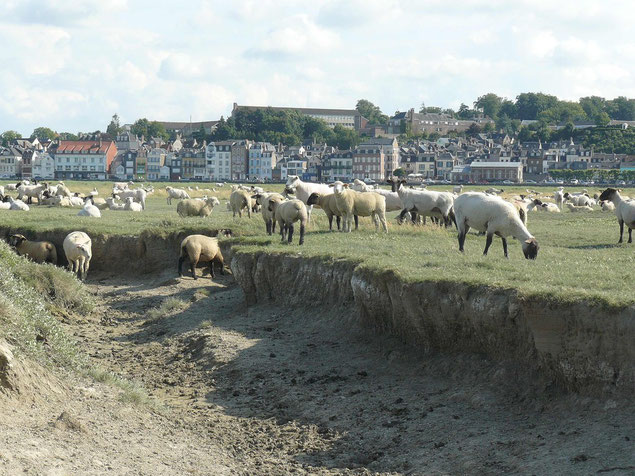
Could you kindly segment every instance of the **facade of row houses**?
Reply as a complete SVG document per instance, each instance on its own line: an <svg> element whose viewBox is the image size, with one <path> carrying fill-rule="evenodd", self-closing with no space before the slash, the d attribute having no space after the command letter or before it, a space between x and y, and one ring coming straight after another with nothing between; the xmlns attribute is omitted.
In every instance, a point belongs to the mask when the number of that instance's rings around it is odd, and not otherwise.
<svg viewBox="0 0 635 476"><path fill-rule="evenodd" d="M193 180L204 180L207 176L207 169L205 148L185 148L180 151L181 167L183 172L181 176L182 179Z"/></svg>
<svg viewBox="0 0 635 476"><path fill-rule="evenodd" d="M498 181L509 180L515 182L523 182L523 167L521 162L475 162L470 163L470 173L471 181L476 182Z"/></svg>
<svg viewBox="0 0 635 476"><path fill-rule="evenodd" d="M0 147L0 178L9 178L18 177L21 170L23 150L20 147L10 146L8 147Z"/></svg>
<svg viewBox="0 0 635 476"><path fill-rule="evenodd" d="M114 140L106 141L101 140L81 141L67 141L63 140L55 147L50 150L55 160L55 174L57 179L93 179L102 180L106 179L111 167L112 162L118 152Z"/></svg>
<svg viewBox="0 0 635 476"><path fill-rule="evenodd" d="M238 140L232 142L231 149L231 179L237 181L242 180L246 180L248 176L249 152L252 142L248 140Z"/></svg>
<svg viewBox="0 0 635 476"><path fill-rule="evenodd" d="M353 150L348 150L342 151L338 150L324 157L322 169L322 180L329 182L336 181L349 182L353 181Z"/></svg>
<svg viewBox="0 0 635 476"><path fill-rule="evenodd" d="M268 181L272 180L272 173L277 161L277 153L275 147L271 144L267 142L256 142L249 150L248 175L250 179L259 180L264 180Z"/></svg>
<svg viewBox="0 0 635 476"><path fill-rule="evenodd" d="M230 180L232 176L231 170L232 154L232 141L219 141L217 142L212 142L206 146L205 150L206 156L206 160L207 176L209 180Z"/></svg>
<svg viewBox="0 0 635 476"><path fill-rule="evenodd" d="M367 144L361 144L353 150L353 159L352 170L354 179L379 181L380 183L385 177L385 156L384 151L381 145Z"/></svg>

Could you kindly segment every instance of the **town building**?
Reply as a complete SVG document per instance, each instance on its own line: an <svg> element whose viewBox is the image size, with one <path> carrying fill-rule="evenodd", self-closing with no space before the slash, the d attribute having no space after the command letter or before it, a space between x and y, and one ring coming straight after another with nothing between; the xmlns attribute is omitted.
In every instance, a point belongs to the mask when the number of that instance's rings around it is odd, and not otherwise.
<svg viewBox="0 0 635 476"><path fill-rule="evenodd" d="M209 143L205 148L206 160L207 176L209 180L230 180L232 175L231 172L232 141L218 141Z"/></svg>
<svg viewBox="0 0 635 476"><path fill-rule="evenodd" d="M277 153L275 147L271 144L267 142L256 142L249 150L249 166L248 170L249 178L256 180L272 181L272 172L276 165L277 159Z"/></svg>
<svg viewBox="0 0 635 476"><path fill-rule="evenodd" d="M47 152L39 152L35 154L32 160L32 177L39 180L39 179L48 180L54 179L55 175L55 162L53 157Z"/></svg>
<svg viewBox="0 0 635 476"><path fill-rule="evenodd" d="M470 164L470 172L471 182L478 183L509 180L515 182L523 182L523 167L521 162L481 162L475 161Z"/></svg>
<svg viewBox="0 0 635 476"><path fill-rule="evenodd" d="M375 181L382 182L385 177L385 157L384 150L381 145L375 144L361 144L353 150L353 162L352 166L353 178L366 181Z"/></svg>
<svg viewBox="0 0 635 476"><path fill-rule="evenodd" d="M353 150L336 150L325 157L322 168L322 180L327 182L340 181L348 183L353 181Z"/></svg>
<svg viewBox="0 0 635 476"><path fill-rule="evenodd" d="M165 163L167 151L162 148L152 148L147 154L147 179L156 181L160 179L161 172L161 168L165 166Z"/></svg>
<svg viewBox="0 0 635 476"><path fill-rule="evenodd" d="M21 166L23 151L22 147L18 146L10 146L6 147L0 147L0 178L15 178L19 176L21 172Z"/></svg>
<svg viewBox="0 0 635 476"><path fill-rule="evenodd" d="M180 159L181 157L182 171L181 178L189 180L203 180L207 178L207 171L205 147L199 148L183 148L179 153Z"/></svg>
<svg viewBox="0 0 635 476"><path fill-rule="evenodd" d="M103 180L107 178L112 162L117 153L117 148L113 140L83 140L73 141L61 140L57 145L51 148L51 155L53 155L55 162L55 176L59 179L90 179Z"/></svg>

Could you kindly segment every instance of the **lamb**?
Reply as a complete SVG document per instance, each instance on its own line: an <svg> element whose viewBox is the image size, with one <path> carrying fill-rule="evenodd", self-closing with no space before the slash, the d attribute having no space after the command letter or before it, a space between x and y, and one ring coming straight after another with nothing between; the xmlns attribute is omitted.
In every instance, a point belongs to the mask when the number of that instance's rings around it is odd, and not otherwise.
<svg viewBox="0 0 635 476"><path fill-rule="evenodd" d="M101 213L99 209L92 203L92 199L89 197L87 197L83 208L78 212L77 216L83 216L99 218L101 217Z"/></svg>
<svg viewBox="0 0 635 476"><path fill-rule="evenodd" d="M69 270L77 274L78 278L81 280L85 279L89 268L90 261L92 257L92 243L90 238L86 233L79 231L75 231L68 234L64 240L63 247L68 263Z"/></svg>
<svg viewBox="0 0 635 476"><path fill-rule="evenodd" d="M190 197L186 190L178 188L174 188L170 186L166 186L167 198L167 204L171 204L172 198L180 200L185 199L189 199Z"/></svg>
<svg viewBox="0 0 635 476"><path fill-rule="evenodd" d="M124 205L122 204L116 203L116 199L112 197L108 197L106 200L107 205L110 210L114 210L119 211L124 210Z"/></svg>
<svg viewBox="0 0 635 476"><path fill-rule="evenodd" d="M521 241L524 255L526 259L536 259L539 247L537 242L522 222L515 208L512 204L497 197L493 197L477 192L468 192L457 197L454 203L454 209L456 216L456 223L458 230L459 251L464 252L464 244L467 233L471 227L482 232L486 232L487 238L483 255L487 255L488 250L491 245L494 234L500 236L503 244L504 255L507 259L508 254L506 237L511 236Z"/></svg>
<svg viewBox="0 0 635 476"><path fill-rule="evenodd" d="M143 210L145 210L146 196L147 198L148 191L142 188L138 188L133 190L126 190L120 191L116 193L113 193L113 197L117 195L122 199L133 198L136 202L140 203Z"/></svg>
<svg viewBox="0 0 635 476"><path fill-rule="evenodd" d="M378 232L380 224L387 233L387 228L385 214L385 197L374 192L368 192L362 193L347 189L348 185L341 182L335 182L333 186L335 198L335 205L342 215L343 219L342 231L346 232L350 232L352 227L352 221L354 216L371 216Z"/></svg>
<svg viewBox="0 0 635 476"><path fill-rule="evenodd" d="M571 212L576 212L593 211L593 208L587 205L574 205L571 203L567 203L567 207L569 208Z"/></svg>
<svg viewBox="0 0 635 476"><path fill-rule="evenodd" d="M443 218L446 226L449 226L455 219L453 208L454 197L451 193L428 191L421 191L408 189L403 185L407 182L404 179L397 181L390 179L387 181L392 185L393 191L397 192L404 206L399 218L401 221L409 211L412 215L412 221L415 222L417 213L425 217L427 216Z"/></svg>
<svg viewBox="0 0 635 476"><path fill-rule="evenodd" d="M211 214L215 206L220 205L219 200L215 197L210 197L205 200L189 199L183 200L177 204L177 212L181 217L192 216L206 217Z"/></svg>
<svg viewBox="0 0 635 476"><path fill-rule="evenodd" d="M128 197L125 199L125 203L123 209L123 210L127 211L138 212L142 212L143 208L141 204L136 202L135 202L133 197Z"/></svg>
<svg viewBox="0 0 635 476"><path fill-rule="evenodd" d="M286 193L294 194L296 198L307 204L309 196L313 193L317 193L326 195L334 192L328 185L324 184L310 183L304 182L296 175L289 175L286 183L285 190ZM308 220L310 223L310 218L312 210L312 206L309 206L307 210L308 214Z"/></svg>
<svg viewBox="0 0 635 476"><path fill-rule="evenodd" d="M615 205L610 201L601 201L599 202L602 209L602 211L615 211Z"/></svg>
<svg viewBox="0 0 635 476"><path fill-rule="evenodd" d="M340 230L341 218L342 214L338 208L335 201L335 194L322 195L318 193L312 193L307 202L308 206L317 205L323 209L329 221L329 230L332 231L332 224L334 215L336 218L337 229ZM356 230L358 226L358 217L356 214L354 217Z"/></svg>
<svg viewBox="0 0 635 476"><path fill-rule="evenodd" d="M18 211L29 211L29 206L26 204L21 200L17 199L13 199L12 197L8 197L8 200L10 204L10 206L9 210Z"/></svg>
<svg viewBox="0 0 635 476"><path fill-rule="evenodd" d="M629 236L628 243L632 243L632 231L635 227L635 200L626 200L622 198L618 190L612 188L608 188L599 196L600 200L612 202L615 207L615 213L617 217L620 228L620 238L618 243L622 243L623 239L624 223L629 229Z"/></svg>
<svg viewBox="0 0 635 476"><path fill-rule="evenodd" d="M280 202L284 201L284 197L280 194L276 193L265 193L253 195L251 198L257 202L261 207L261 211L263 219L266 227L266 231L268 235L272 235L275 231L275 227L276 223L273 212L269 208L269 203L273 201Z"/></svg>
<svg viewBox="0 0 635 476"><path fill-rule="evenodd" d="M30 241L20 234L14 234L10 236L8 241L11 246L14 247L18 255L28 257L36 263L51 263L55 265L57 264L57 254L55 246L51 242L45 241Z"/></svg>
<svg viewBox="0 0 635 476"><path fill-rule="evenodd" d="M218 238L197 234L188 236L181 242L180 249L180 254L178 262L178 271L179 277L183 277L182 265L186 258L188 259L193 279L197 279L195 268L199 263L209 263L210 277L215 278L214 263L219 263L221 274L225 274L224 267L224 260L218 242Z"/></svg>
<svg viewBox="0 0 635 476"><path fill-rule="evenodd" d="M18 197L16 197L20 200L27 196L27 203L30 204L32 203L32 198L37 198L39 203L41 203L42 195L43 192L48 189L48 183L40 183L42 184L32 185L17 184Z"/></svg>
<svg viewBox="0 0 635 476"><path fill-rule="evenodd" d="M239 217L242 217L242 212L246 207L249 218L251 218L251 211L252 207L251 196L246 190L237 189L231 192L230 199L231 208L233 213L233 217L235 217L237 213Z"/></svg>
<svg viewBox="0 0 635 476"><path fill-rule="evenodd" d="M554 199L557 205L561 210L565 201L564 197L564 193L562 189L560 189L555 192L554 193Z"/></svg>
<svg viewBox="0 0 635 476"><path fill-rule="evenodd" d="M563 196L565 201L570 201L573 205L578 206L590 206L590 197L584 194L572 195L567 192Z"/></svg>
<svg viewBox="0 0 635 476"><path fill-rule="evenodd" d="M308 213L306 205L300 199L294 199L280 202L274 201L270 201L268 207L270 212L272 212L280 228L281 240L283 243L288 233L288 243L291 243L294 230L294 223L300 220L300 233L299 246L304 243L305 228L308 221Z"/></svg>

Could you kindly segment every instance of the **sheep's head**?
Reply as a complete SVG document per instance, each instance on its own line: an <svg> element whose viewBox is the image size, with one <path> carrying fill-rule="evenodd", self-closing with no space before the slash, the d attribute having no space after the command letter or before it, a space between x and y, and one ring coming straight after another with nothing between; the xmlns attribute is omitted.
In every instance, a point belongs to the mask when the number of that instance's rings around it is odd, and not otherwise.
<svg viewBox="0 0 635 476"><path fill-rule="evenodd" d="M539 205L542 206L543 204L543 202L539 199L534 199L533 201L534 205L539 206Z"/></svg>
<svg viewBox="0 0 635 476"><path fill-rule="evenodd" d="M600 200L605 201L611 201L617 192L617 190L612 188L607 188L606 190L602 192L599 198Z"/></svg>
<svg viewBox="0 0 635 476"><path fill-rule="evenodd" d="M210 197L205 200L206 204L207 204L213 208L214 207L221 204L220 203L219 200L215 197Z"/></svg>
<svg viewBox="0 0 635 476"><path fill-rule="evenodd" d="M314 205L318 203L320 196L318 193L314 192L308 197L307 201L307 205Z"/></svg>
<svg viewBox="0 0 635 476"><path fill-rule="evenodd" d="M231 229L219 229L217 233L217 237L223 237L230 238L234 235L233 234Z"/></svg>
<svg viewBox="0 0 635 476"><path fill-rule="evenodd" d="M524 255L526 259L530 259L535 260L537 257L539 246L535 238L531 238L524 241L522 245Z"/></svg>
<svg viewBox="0 0 635 476"><path fill-rule="evenodd" d="M343 182L339 181L335 181L334 183L328 185L333 188L335 193L340 193L346 188L348 188L348 184L344 184Z"/></svg>
<svg viewBox="0 0 635 476"><path fill-rule="evenodd" d="M8 241L9 245L16 248L23 242L28 240L21 234L14 234L9 236Z"/></svg>

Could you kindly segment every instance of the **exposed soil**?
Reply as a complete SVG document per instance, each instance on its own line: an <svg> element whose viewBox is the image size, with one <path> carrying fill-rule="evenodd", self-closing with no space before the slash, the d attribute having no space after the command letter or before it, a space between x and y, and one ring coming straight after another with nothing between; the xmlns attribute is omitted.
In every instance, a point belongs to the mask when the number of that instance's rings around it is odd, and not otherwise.
<svg viewBox="0 0 635 476"><path fill-rule="evenodd" d="M66 390L49 398L0 397L0 474L57 474L427 474L632 474L635 470L633 450L635 419L632 405L622 400L597 400L553 392L548 396L529 396L502 366L477 355L422 354L398 341L360 329L345 306L337 311L310 304L290 309L270 304L246 305L243 293L230 275L198 279L174 279L174 270L167 270L160 276L137 278L92 275L90 284L102 304L91 316L67 324L95 363L120 375L140 382L164 408L158 412L147 406L119 401L120 389L70 375L59 384ZM170 296L187 302L187 308L152 320L147 313Z"/></svg>

